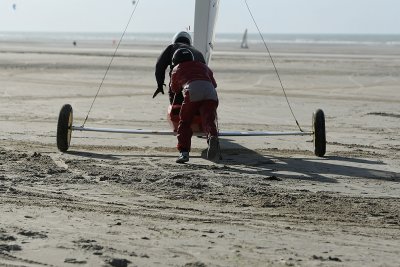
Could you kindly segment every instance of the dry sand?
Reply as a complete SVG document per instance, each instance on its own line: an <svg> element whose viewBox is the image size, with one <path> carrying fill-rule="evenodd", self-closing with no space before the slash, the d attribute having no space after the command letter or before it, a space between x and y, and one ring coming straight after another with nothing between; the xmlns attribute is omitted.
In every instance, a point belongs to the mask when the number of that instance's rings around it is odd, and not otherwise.
<svg viewBox="0 0 400 267"><path fill-rule="evenodd" d="M69 153L61 153L56 149L55 136L58 113L64 103L73 105L75 126L82 124L114 49L106 43L53 44L7 42L0 44L0 266L313 266L400 266L400 140L400 50L398 46L315 45L272 45L271 49L298 121L305 130L310 130L312 112L321 107L326 112L327 142L327 156L319 159L313 155L311 137L225 138L221 140L223 159L216 163L204 160L205 140L194 138L190 164L176 165L175 136L134 136L119 134L85 133L74 132ZM226 130L297 131L270 61L259 46L246 51L219 45L213 58L212 67L219 85L220 106L219 110L220 128ZM166 129L167 95L151 99L155 86L153 66L162 47L153 45L125 45L119 51L86 125L104 127Z"/></svg>

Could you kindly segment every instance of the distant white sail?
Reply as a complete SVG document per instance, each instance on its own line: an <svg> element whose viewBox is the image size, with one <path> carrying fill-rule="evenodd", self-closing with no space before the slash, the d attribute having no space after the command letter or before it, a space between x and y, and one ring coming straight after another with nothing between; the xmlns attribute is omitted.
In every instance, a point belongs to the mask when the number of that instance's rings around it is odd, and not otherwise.
<svg viewBox="0 0 400 267"><path fill-rule="evenodd" d="M247 49L249 48L248 45L247 38L247 34L248 30L246 29L244 33L241 45L241 48Z"/></svg>

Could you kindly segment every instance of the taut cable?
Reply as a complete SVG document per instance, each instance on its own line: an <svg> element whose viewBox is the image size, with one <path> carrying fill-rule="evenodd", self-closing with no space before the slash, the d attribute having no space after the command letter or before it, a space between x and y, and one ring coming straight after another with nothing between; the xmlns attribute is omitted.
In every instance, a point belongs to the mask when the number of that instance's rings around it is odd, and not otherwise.
<svg viewBox="0 0 400 267"><path fill-rule="evenodd" d="M300 126L294 113L291 106L289 101L284 87L282 81L275 63L267 44L259 28L248 4L247 0L244 0L250 15L257 29L259 34L268 53L270 59L272 63L279 81L280 85L282 89L286 100L292 115L300 131L303 132L303 131Z"/></svg>
<svg viewBox="0 0 400 267"><path fill-rule="evenodd" d="M120 38L117 46L113 54L109 64L103 77L96 94L93 100L89 110L85 119L82 125L83 128L88 119L90 113L104 82L112 64L118 50L122 41L130 24L132 20L134 14L140 1L141 0L138 0L135 5L133 10L131 14L127 24Z"/></svg>

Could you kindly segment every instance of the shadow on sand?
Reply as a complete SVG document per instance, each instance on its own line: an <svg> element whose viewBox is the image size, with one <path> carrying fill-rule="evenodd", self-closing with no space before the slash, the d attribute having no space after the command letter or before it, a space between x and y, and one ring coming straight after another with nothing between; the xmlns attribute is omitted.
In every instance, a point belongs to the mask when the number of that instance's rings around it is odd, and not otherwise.
<svg viewBox="0 0 400 267"><path fill-rule="evenodd" d="M336 155L331 155L321 158L314 156L311 151L305 153L307 157L297 157L302 151L292 151L297 156L292 158L289 151L284 151L289 156L275 156L272 150L261 153L247 148L237 143L230 139L220 138L222 159L217 162L224 165L227 171L240 174L251 174L269 177L277 176L282 179L288 179L303 180L327 183L335 183L338 181L331 177L336 176L372 179L388 181L400 182L400 174L393 172L375 169L375 167L385 165L382 161L369 159L344 157ZM147 157L156 158L171 158L171 164L175 164L174 161L176 155L160 155L156 153L135 155L129 154L108 154L89 152L69 151L68 154L76 156L94 159L111 160L119 160L125 157L134 157L143 158ZM202 150L201 158L206 158L206 150ZM283 154L279 150L277 154ZM188 163L192 165L197 165L194 163ZM197 167L204 167L204 164Z"/></svg>
<svg viewBox="0 0 400 267"><path fill-rule="evenodd" d="M244 174L254 174L266 176L278 176L284 179L291 179L313 181L331 183L337 183L336 179L329 176L340 176L371 179L400 182L400 174L395 172L385 171L374 168L379 165L386 165L382 161L370 159L353 158L331 155L321 158L314 156L311 151L306 153L308 157L297 157L301 152L292 151L297 156L292 158L290 154L286 157L273 155L273 151L266 151L266 153L261 154L256 151L247 148L229 139L221 139L221 143L222 159L218 162L227 166L231 172L236 172ZM202 153L202 157L206 159L206 149Z"/></svg>

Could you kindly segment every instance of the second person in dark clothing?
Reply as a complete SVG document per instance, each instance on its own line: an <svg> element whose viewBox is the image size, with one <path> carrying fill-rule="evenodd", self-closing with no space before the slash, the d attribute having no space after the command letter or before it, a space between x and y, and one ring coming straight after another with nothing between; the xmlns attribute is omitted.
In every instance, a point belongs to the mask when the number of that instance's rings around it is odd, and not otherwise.
<svg viewBox="0 0 400 267"><path fill-rule="evenodd" d="M172 44L167 47L158 58L155 69L155 75L157 83L157 88L153 95L153 98L157 96L160 93L164 94L165 74L169 65L171 73L173 67L172 58L174 54L178 49L183 48L190 50L193 55L195 61L206 63L204 57L201 52L196 49L192 46L192 39L189 33L184 31L176 33L173 39ZM171 91L170 84L169 87L169 96L170 104L181 104L183 101L183 96L181 92L176 94Z"/></svg>

